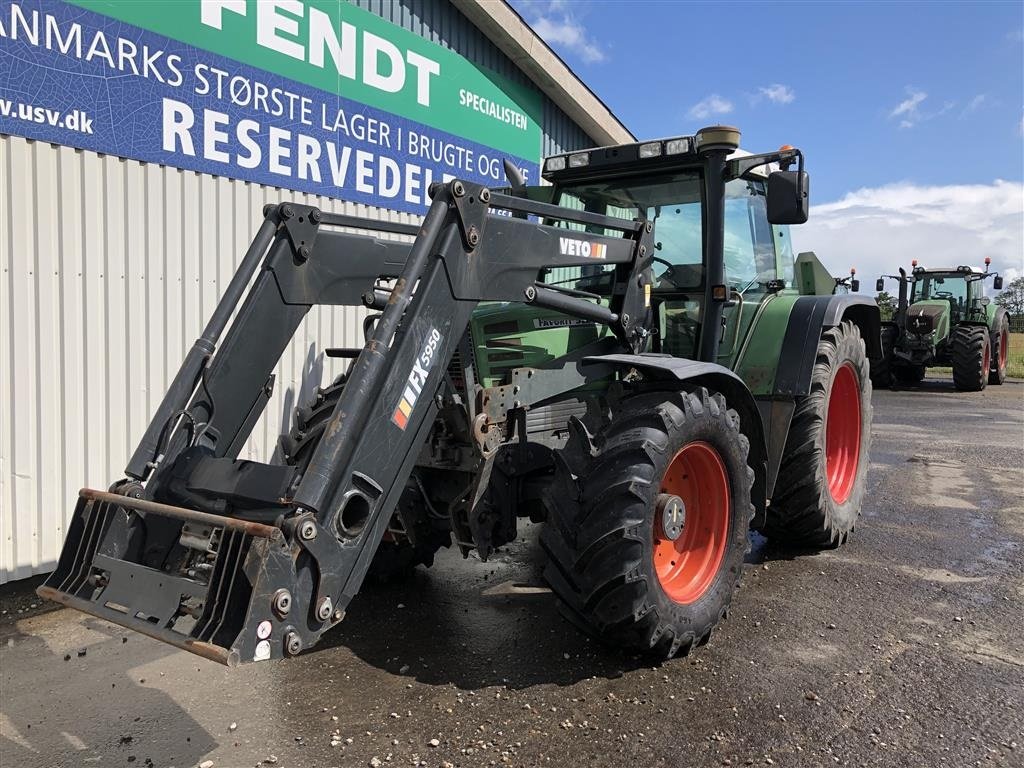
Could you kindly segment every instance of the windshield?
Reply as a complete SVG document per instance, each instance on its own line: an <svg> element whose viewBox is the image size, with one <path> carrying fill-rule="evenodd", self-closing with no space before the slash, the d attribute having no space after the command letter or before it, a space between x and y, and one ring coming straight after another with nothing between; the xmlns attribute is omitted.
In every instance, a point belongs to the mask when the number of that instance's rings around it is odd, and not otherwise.
<svg viewBox="0 0 1024 768"><path fill-rule="evenodd" d="M932 300L948 300L962 308L967 300L967 282L962 275L950 274L927 274L918 276L912 287L911 301Z"/></svg>
<svg viewBox="0 0 1024 768"><path fill-rule="evenodd" d="M590 183L562 189L558 204L565 206L628 219L642 217L654 222L656 292L684 291L702 287L704 277L703 249L702 182L699 172L682 172L655 181L649 177ZM775 275L775 236L767 220L764 182L735 179L725 185L725 226L723 252L727 284L737 292L760 291ZM588 267L556 270L559 280L566 282L583 277L606 274L608 268ZM568 225L592 233L614 235L618 233L591 226Z"/></svg>
<svg viewBox="0 0 1024 768"><path fill-rule="evenodd" d="M699 172L681 172L652 182L651 177L638 177L578 185L560 190L558 205L628 219L645 218L655 223L655 271L660 275L656 290L667 290L699 287L703 278L701 180ZM583 279L593 283L613 267L588 266L552 270L545 282L566 282ZM598 234L619 235L599 227L567 224L571 228Z"/></svg>

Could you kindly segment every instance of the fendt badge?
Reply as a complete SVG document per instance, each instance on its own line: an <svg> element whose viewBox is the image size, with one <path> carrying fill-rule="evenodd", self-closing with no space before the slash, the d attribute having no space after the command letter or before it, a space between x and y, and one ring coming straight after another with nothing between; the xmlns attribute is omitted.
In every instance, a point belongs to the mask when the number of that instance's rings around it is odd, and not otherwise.
<svg viewBox="0 0 1024 768"><path fill-rule="evenodd" d="M442 339L442 335L436 328L432 328L425 341L421 352L414 362L413 366L408 376L407 383L402 396L392 416L392 420L400 429L405 430L410 416L436 359L436 353Z"/></svg>

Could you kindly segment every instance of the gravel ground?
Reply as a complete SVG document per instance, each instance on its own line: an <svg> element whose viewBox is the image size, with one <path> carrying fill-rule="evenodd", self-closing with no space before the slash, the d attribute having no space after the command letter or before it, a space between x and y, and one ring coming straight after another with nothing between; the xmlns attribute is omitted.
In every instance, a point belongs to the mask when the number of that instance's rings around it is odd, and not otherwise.
<svg viewBox="0 0 1024 768"><path fill-rule="evenodd" d="M51 609L30 592L35 583L7 585L0 594L0 760L10 766L306 767L353 766L710 766L721 765L1024 766L1024 383L1015 380L976 394L955 393L947 380L928 379L918 391L877 392L870 488L861 523L847 547L818 555L779 551L757 537L729 618L706 645L690 656L656 666L597 647L561 620L550 594L494 596L484 590L508 582L540 584L534 528L487 564L448 553L407 585L363 590L340 628L314 650L293 660L229 670L72 611Z"/></svg>

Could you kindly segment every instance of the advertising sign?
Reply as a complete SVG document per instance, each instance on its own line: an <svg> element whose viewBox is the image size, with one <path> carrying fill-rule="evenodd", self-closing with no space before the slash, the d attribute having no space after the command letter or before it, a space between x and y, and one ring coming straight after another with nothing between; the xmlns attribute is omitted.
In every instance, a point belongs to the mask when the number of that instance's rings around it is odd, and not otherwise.
<svg viewBox="0 0 1024 768"><path fill-rule="evenodd" d="M457 177L494 186L505 184L501 159L510 158L534 184L539 172L542 100L538 92L469 62L457 54L343 1L317 0L0 0L0 132L129 158L421 214L430 202L426 191L432 182Z"/></svg>

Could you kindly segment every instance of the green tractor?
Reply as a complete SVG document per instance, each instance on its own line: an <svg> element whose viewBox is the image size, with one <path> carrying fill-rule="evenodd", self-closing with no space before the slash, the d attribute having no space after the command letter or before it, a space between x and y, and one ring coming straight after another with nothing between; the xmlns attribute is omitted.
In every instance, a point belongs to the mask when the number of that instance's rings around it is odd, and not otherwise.
<svg viewBox="0 0 1024 768"><path fill-rule="evenodd" d="M984 281L991 277L995 291L1002 288L1002 276L989 271L990 259L986 258L983 272L968 266L926 269L913 260L910 275L901 267L898 275L884 275L877 280L876 291L884 290L886 278L897 280L899 285L897 305L893 319L882 326L883 355L872 363L871 375L875 386L914 385L922 382L927 367L952 366L954 386L960 391L981 391L987 384L1002 385L1006 375L1009 341L1009 320L1005 309L996 305L984 293Z"/></svg>
<svg viewBox="0 0 1024 768"><path fill-rule="evenodd" d="M799 150L788 147L756 156L739 151L739 130L716 125L691 136L578 151L545 160L547 186L527 187L511 168L508 191L457 180L434 186L428 215L415 227L348 217L293 203L273 204L210 321L183 363L120 480L108 490L81 490L59 565L38 594L229 665L296 655L341 622L366 576L399 577L451 544L484 560L516 537L519 517L541 522L547 580L573 623L615 647L665 658L704 643L724 615L742 574L751 525L779 542L822 548L842 545L855 526L866 491L872 416L869 358L881 355L879 309L865 297L834 294L835 280L806 254L796 277L788 227L807 220L809 179ZM326 351L351 361L347 372L298 409L276 464L242 461L238 453L271 397L274 367L309 310L316 305L366 306L365 346Z"/></svg>

